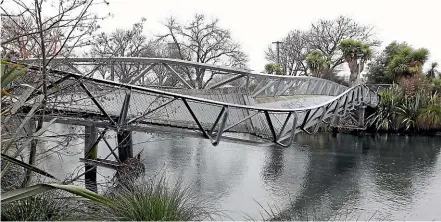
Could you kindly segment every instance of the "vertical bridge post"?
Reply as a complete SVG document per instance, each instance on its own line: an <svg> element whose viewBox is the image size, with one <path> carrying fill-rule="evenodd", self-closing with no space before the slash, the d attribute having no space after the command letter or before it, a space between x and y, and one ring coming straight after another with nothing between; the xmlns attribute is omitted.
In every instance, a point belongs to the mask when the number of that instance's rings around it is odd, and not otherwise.
<svg viewBox="0 0 441 222"><path fill-rule="evenodd" d="M131 93L129 90L128 92L125 96L124 102L123 103L118 121L118 125L119 127L117 134L118 149L118 153L120 161L124 163L128 158L132 158L133 156L132 134L132 132L130 131L124 130L124 127L127 123L127 117L129 105L130 103Z"/></svg>
<svg viewBox="0 0 441 222"><path fill-rule="evenodd" d="M96 127L92 126L85 126L85 143L84 156L86 160L89 159L97 159L98 151L97 146L99 145L96 143L98 136L98 131ZM87 163L85 163L85 183L86 189L88 189L92 191L97 192L97 170L94 166Z"/></svg>
<svg viewBox="0 0 441 222"><path fill-rule="evenodd" d="M365 127L365 108L360 106L358 109L358 118L359 126L361 127Z"/></svg>
<svg viewBox="0 0 441 222"><path fill-rule="evenodd" d="M361 87L360 86L357 94L358 96L357 100L359 101L358 116L359 126L364 128L365 126L365 104L363 100L364 92L364 88Z"/></svg>
<svg viewBox="0 0 441 222"><path fill-rule="evenodd" d="M122 130L117 133L118 149L118 155L121 162L125 162L128 159L133 157L133 153L132 136L132 132L130 131Z"/></svg>

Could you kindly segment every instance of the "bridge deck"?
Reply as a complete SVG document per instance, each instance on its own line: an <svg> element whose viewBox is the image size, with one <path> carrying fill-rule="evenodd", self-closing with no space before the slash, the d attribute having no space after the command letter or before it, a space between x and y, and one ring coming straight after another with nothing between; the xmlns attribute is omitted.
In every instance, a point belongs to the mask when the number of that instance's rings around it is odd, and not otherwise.
<svg viewBox="0 0 441 222"><path fill-rule="evenodd" d="M296 95L294 96L288 96L270 97L258 98L254 99L256 103L255 106L261 107L274 108L291 109L298 108L302 108L319 105L328 101L335 98L335 96L317 95Z"/></svg>

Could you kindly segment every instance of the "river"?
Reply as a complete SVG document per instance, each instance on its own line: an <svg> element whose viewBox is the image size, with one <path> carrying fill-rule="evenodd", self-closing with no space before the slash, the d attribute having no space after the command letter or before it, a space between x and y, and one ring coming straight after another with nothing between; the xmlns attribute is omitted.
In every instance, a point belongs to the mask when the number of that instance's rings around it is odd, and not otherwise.
<svg viewBox="0 0 441 222"><path fill-rule="evenodd" d="M181 178L204 203L223 211L235 220L243 220L245 215L259 220L263 211L259 204L268 209L268 205L286 217L293 220L327 220L441 220L441 212L439 208L441 201L441 161L440 157L441 137L405 136L391 136L361 137L343 134L334 135L326 134L309 135L301 134L296 135L296 143L289 147L284 148L275 146L254 146L222 142L214 148L207 140L194 138L134 133L134 149L136 153L143 149L141 158L146 167L146 177L165 171L168 180L173 181ZM70 151L71 156L50 155L41 167L56 173L61 178L81 164L77 161L81 154L83 144L71 142L73 147ZM99 168L100 180L109 179L114 174L111 170ZM99 156L103 157L109 153L101 143ZM63 131L63 127L59 125L57 131Z"/></svg>

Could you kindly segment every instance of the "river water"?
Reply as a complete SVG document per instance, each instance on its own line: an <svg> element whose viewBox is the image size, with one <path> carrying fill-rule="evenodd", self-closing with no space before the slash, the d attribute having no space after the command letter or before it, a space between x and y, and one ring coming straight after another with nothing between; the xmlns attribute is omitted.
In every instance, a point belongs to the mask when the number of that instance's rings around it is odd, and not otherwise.
<svg viewBox="0 0 441 222"><path fill-rule="evenodd" d="M235 220L243 220L245 215L258 219L262 218L260 214L264 211L260 204L266 209L270 206L288 218L294 220L323 220L327 219L344 220L441 220L441 159L440 155L441 137L403 136L392 136L360 137L342 134L335 135L325 134L310 135L298 134L294 145L286 148L274 146L255 146L222 142L214 148L208 141L203 139L139 133L134 133L134 148L136 153L143 149L142 160L146 167L147 176L165 172L168 179L172 181L181 178L186 185L191 186L192 191L207 204L223 211ZM56 172L56 176L63 177L82 163L78 162L83 145L75 145L70 156L64 157L61 165L59 156L50 156L48 161L44 161L43 167ZM114 174L111 170L99 168L100 180L108 179ZM99 156L103 157L108 154L104 145L100 144Z"/></svg>

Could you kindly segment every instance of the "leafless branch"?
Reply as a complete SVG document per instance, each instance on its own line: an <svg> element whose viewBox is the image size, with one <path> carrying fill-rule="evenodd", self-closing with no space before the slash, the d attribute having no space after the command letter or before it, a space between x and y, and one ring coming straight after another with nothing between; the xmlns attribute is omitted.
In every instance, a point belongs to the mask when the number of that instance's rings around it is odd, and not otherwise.
<svg viewBox="0 0 441 222"><path fill-rule="evenodd" d="M233 63L236 66L244 66L247 61L247 57L240 49L240 45L232 40L229 30L220 28L218 18L208 22L204 15L196 14L188 24L182 24L177 22L175 18L170 17L164 25L167 27L167 33L161 35L157 35L159 41L169 41L169 44L174 45L174 54L183 60L222 65L228 64L232 60L237 61ZM211 72L207 72L206 70L197 68L193 70L186 68L180 70L185 73L190 84L198 88L203 88L213 79Z"/></svg>

